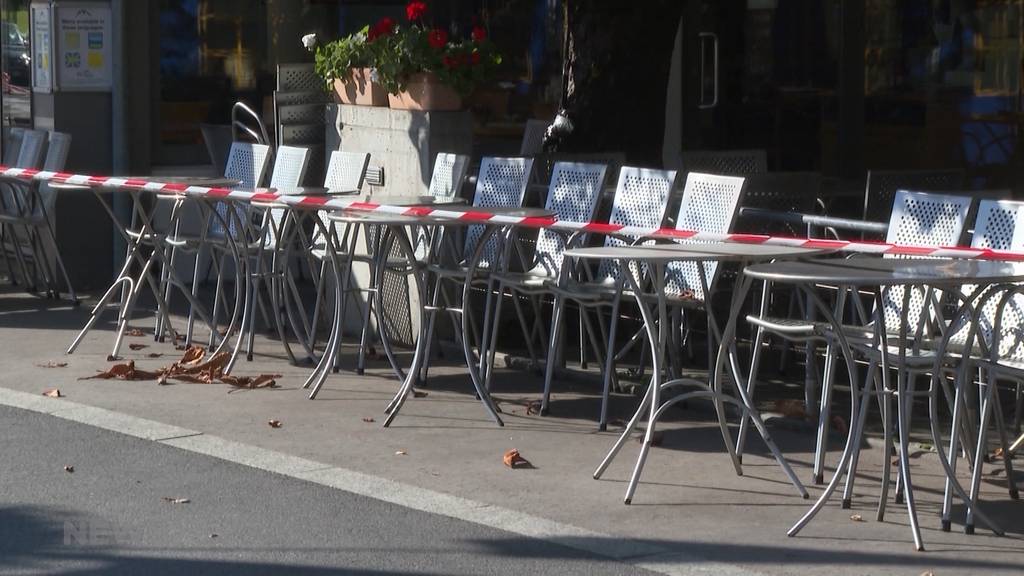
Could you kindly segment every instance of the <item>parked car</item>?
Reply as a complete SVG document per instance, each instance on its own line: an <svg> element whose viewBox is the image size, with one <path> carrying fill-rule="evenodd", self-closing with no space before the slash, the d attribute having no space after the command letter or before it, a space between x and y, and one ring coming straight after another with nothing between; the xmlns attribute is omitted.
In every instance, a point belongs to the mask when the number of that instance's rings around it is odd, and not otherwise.
<svg viewBox="0 0 1024 576"><path fill-rule="evenodd" d="M27 87L31 85L31 61L29 41L13 22L0 22L2 28L3 46L2 44L4 71L8 74L11 85Z"/></svg>

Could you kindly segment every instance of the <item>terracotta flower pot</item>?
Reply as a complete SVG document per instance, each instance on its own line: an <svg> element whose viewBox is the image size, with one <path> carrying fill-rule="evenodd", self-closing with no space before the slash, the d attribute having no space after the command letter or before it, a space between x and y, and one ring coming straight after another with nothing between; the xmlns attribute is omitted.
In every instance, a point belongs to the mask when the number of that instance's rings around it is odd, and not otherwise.
<svg viewBox="0 0 1024 576"><path fill-rule="evenodd" d="M370 68L353 68L345 79L335 79L333 83L334 89L341 103L369 106L388 106L387 93L381 85L370 80Z"/></svg>
<svg viewBox="0 0 1024 576"><path fill-rule="evenodd" d="M444 111L455 111L462 109L462 100L458 93L450 86L440 81L435 74L427 73L419 73L411 76L404 91L394 94L388 94L389 106L394 109Z"/></svg>

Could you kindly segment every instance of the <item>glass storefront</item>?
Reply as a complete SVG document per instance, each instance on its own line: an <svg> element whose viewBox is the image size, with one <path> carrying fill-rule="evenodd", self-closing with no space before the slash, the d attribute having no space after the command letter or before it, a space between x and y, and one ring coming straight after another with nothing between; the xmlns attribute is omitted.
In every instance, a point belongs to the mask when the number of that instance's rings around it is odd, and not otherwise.
<svg viewBox="0 0 1024 576"><path fill-rule="evenodd" d="M269 126L272 92L275 86L275 72L277 63L312 62L299 40L305 34L313 32L328 40L359 29L386 16L404 21L404 1L378 2L353 2L332 0L161 0L159 49L160 95L156 160L162 164L199 164L207 161L200 131L200 124L229 124L231 104L240 100L263 112ZM431 17L437 22L447 22L466 31L475 19L484 23L505 56L500 78L469 102L476 114L479 139L502 139L521 132L526 117L551 117L557 101L560 69L560 3L556 0L471 1L440 0L430 3Z"/></svg>
<svg viewBox="0 0 1024 576"><path fill-rule="evenodd" d="M5 128L13 126L30 127L32 122L31 109L31 52L29 44L29 0L0 0L0 21L2 40L0 51L0 101L2 101L2 123Z"/></svg>
<svg viewBox="0 0 1024 576"><path fill-rule="evenodd" d="M868 169L920 169L960 166L980 184L1010 187L1023 164L1019 141L1024 115L1021 74L1024 39L1024 0L866 0L862 3L827 0L684 0L681 70L681 149L766 149L771 170L817 170L826 175L851 177ZM206 160L198 125L227 123L231 104L242 99L257 109L268 110L276 64L310 61L297 39L311 31L326 39L350 32L387 15L402 20L404 1L362 2L336 0L161 0L159 53L160 87L157 163L199 163ZM562 11L559 0L436 0L429 5L436 20L461 27L480 17L506 57L500 78L471 98L479 149L497 150L520 134L525 118L552 118L560 92ZM25 33L24 2L1 0L8 9L3 20ZM5 121L27 107L4 101ZM13 63L5 40L5 70Z"/></svg>

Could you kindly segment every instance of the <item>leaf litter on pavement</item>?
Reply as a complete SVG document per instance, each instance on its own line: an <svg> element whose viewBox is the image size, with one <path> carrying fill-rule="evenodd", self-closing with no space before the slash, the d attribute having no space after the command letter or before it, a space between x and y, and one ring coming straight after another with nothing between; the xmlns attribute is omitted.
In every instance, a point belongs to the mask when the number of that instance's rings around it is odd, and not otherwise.
<svg viewBox="0 0 1024 576"><path fill-rule="evenodd" d="M145 380L155 380L160 386L172 380L181 382L207 384L214 383L225 383L235 389L273 388L277 386L276 380L281 375L273 374L263 374L255 376L233 376L225 374L225 368L230 359L230 353L222 351L207 358L205 348L194 346L186 349L180 359L169 366L153 370L144 370L137 368L132 360L111 366L108 370L100 372L92 376L79 378L83 380L92 379Z"/></svg>

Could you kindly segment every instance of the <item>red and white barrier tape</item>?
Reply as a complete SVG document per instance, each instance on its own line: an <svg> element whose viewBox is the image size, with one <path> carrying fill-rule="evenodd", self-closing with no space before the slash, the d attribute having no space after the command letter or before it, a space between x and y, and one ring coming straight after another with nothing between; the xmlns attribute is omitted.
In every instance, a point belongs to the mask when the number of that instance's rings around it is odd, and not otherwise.
<svg viewBox="0 0 1024 576"><path fill-rule="evenodd" d="M363 201L342 196L306 196L279 194L267 191L249 191L219 187L188 186L174 183L151 182L147 180L72 174L0 166L0 177L81 185L114 189L154 191L154 193L240 201L275 202L301 208L317 210L344 210L416 217L428 216L433 220L469 221L534 228L546 228L571 232L579 231L637 237L762 244L827 249L856 253L902 255L1009 261L1024 261L1024 253L965 247L919 246L894 245L889 243L772 236L737 233L724 234L661 228L646 228L595 222L572 222L543 217L526 217L467 211L457 211L421 206L396 206Z"/></svg>

